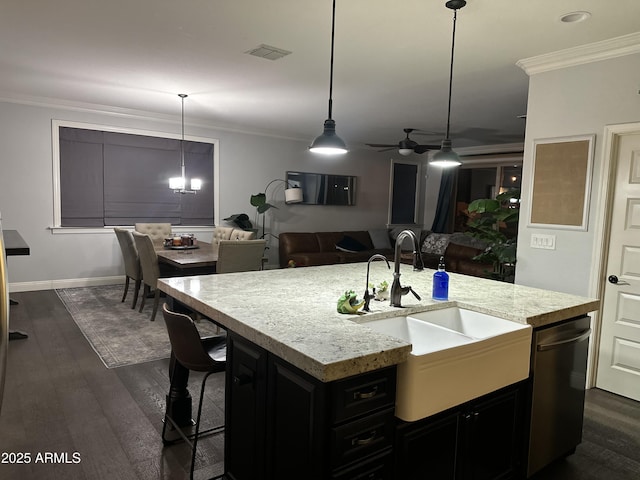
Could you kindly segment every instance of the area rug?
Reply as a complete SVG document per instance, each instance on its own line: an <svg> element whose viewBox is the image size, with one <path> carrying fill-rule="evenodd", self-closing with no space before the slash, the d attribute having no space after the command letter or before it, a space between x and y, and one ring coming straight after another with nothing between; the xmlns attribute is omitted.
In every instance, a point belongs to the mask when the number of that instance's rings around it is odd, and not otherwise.
<svg viewBox="0 0 640 480"><path fill-rule="evenodd" d="M55 290L59 297L84 335L107 368L112 368L141 363L169 357L171 348L160 307L154 322L150 321L153 303L153 299L147 299L142 313L130 308L133 295L131 288L124 303L121 302L124 285L108 285L106 286L84 287ZM202 335L215 332L215 327L206 321L200 321L197 326Z"/></svg>

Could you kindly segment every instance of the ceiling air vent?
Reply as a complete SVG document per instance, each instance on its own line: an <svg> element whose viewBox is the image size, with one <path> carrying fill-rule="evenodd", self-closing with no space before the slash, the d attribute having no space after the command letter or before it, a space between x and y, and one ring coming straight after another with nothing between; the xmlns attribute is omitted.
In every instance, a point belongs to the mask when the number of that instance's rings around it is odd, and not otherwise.
<svg viewBox="0 0 640 480"><path fill-rule="evenodd" d="M270 60L276 60L292 53L292 52L264 44L262 44L257 47L253 49L246 52L245 53L258 57L263 58Z"/></svg>

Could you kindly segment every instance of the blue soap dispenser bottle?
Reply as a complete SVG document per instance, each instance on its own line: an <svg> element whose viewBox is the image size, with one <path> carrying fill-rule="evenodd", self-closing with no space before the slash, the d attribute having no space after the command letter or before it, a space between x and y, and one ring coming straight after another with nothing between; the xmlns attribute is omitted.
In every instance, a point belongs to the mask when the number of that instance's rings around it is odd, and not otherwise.
<svg viewBox="0 0 640 480"><path fill-rule="evenodd" d="M445 269L444 257L442 255L440 259L437 272L434 273L433 277L433 281L432 298L435 300L448 300L449 276Z"/></svg>

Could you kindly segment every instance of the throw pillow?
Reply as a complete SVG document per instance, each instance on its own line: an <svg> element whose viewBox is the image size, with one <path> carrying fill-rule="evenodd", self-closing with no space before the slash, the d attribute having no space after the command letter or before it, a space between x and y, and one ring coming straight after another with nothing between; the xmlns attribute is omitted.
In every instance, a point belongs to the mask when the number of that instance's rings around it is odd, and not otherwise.
<svg viewBox="0 0 640 480"><path fill-rule="evenodd" d="M383 228L381 229L377 229L369 230L368 232L371 238L374 249L378 250L383 249L392 249L389 234L387 230Z"/></svg>
<svg viewBox="0 0 640 480"><path fill-rule="evenodd" d="M336 245L336 249L341 251L355 253L353 252L358 252L366 250L365 246L355 239L347 235L345 235Z"/></svg>
<svg viewBox="0 0 640 480"><path fill-rule="evenodd" d="M446 249L449 243L451 234L442 234L432 233L426 236L421 249L423 253L430 253L440 255L444 255Z"/></svg>

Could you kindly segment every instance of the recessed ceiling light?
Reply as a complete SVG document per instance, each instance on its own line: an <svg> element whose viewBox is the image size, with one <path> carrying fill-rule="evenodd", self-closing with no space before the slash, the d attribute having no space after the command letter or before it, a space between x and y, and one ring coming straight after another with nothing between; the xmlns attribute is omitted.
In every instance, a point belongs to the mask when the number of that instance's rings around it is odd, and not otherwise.
<svg viewBox="0 0 640 480"><path fill-rule="evenodd" d="M586 11L575 11L577 12L566 13L560 17L560 21L564 23L576 23L584 21L591 17L591 13Z"/></svg>

